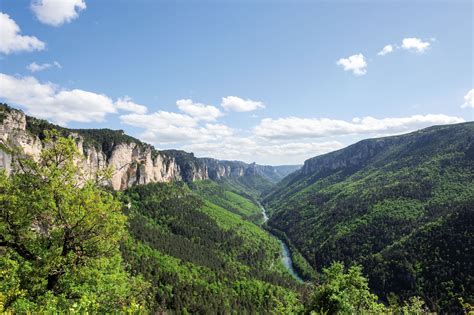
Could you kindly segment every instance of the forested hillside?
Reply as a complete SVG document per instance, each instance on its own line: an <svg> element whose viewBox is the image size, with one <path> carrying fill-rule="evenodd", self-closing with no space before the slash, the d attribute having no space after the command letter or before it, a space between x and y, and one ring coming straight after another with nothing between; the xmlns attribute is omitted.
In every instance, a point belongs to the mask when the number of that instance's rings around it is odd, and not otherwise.
<svg viewBox="0 0 474 315"><path fill-rule="evenodd" d="M184 184L152 184L131 188L126 191L124 198L130 202L129 210L131 239L123 245L122 251L125 259L136 273L141 274L152 283L154 301L154 307L161 310L172 309L180 312L185 310L191 313L222 313L238 310L246 312L263 312L292 313L302 309L302 305L295 290L302 289L285 270L279 260L280 247L277 241L256 225L246 220L247 217L257 217L261 210L249 200L229 190L222 190L222 194L215 196L213 190L218 187L213 181L195 183L199 188L198 195Z"/></svg>
<svg viewBox="0 0 474 315"><path fill-rule="evenodd" d="M342 261L349 265L360 262L364 267L364 272L368 274L370 287L387 301L393 294L404 299L417 294L426 300L431 309L443 312L461 312L460 298L472 303L474 298L474 245L474 122L455 125L436 126L405 135L376 139L365 140L341 150L307 160L303 168L284 179L264 200L272 215L268 223L273 228L283 232L316 269L320 270L335 261Z"/></svg>

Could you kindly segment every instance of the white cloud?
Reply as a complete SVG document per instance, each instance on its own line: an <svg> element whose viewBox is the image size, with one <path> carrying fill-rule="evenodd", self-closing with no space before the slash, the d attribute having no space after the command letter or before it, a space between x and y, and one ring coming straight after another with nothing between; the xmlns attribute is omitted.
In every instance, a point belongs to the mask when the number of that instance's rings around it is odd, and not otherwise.
<svg viewBox="0 0 474 315"><path fill-rule="evenodd" d="M386 47L385 45L381 51L377 53L377 55L382 56L386 55L393 52L393 46L391 45L386 45Z"/></svg>
<svg viewBox="0 0 474 315"><path fill-rule="evenodd" d="M353 71L353 74L357 76L365 75L367 72L367 64L365 58L362 54L357 54L351 56L347 58L342 58L338 60L336 64L342 66L344 69L344 71Z"/></svg>
<svg viewBox="0 0 474 315"><path fill-rule="evenodd" d="M45 70L51 67L52 65L48 63L38 64L35 62L34 62L30 64L26 67L30 72L36 72Z"/></svg>
<svg viewBox="0 0 474 315"><path fill-rule="evenodd" d="M401 48L411 51L419 53L424 53L430 47L430 43L428 42L423 42L421 39L417 38L405 38L402 40L402 44Z"/></svg>
<svg viewBox="0 0 474 315"><path fill-rule="evenodd" d="M464 122L462 118L452 116L427 114L429 115L416 115L408 117L398 118L387 118L379 119L371 117L356 118L351 121L337 120L324 118L320 119L314 118L302 118L294 117L274 119L267 118L262 120L254 129L255 134L264 138L273 139L305 139L324 137L347 135L370 134L394 134L414 130L436 124L446 124Z"/></svg>
<svg viewBox="0 0 474 315"><path fill-rule="evenodd" d="M203 157L212 157L227 160L234 160L236 159L251 162L257 161L261 164L299 164L309 158L335 150L342 148L344 145L337 141L311 142L272 143L262 141L253 137L234 137L225 138L223 142L203 142L193 143L183 146L183 150L194 152L196 156Z"/></svg>
<svg viewBox="0 0 474 315"><path fill-rule="evenodd" d="M71 121L84 122L103 121L107 113L115 113L116 109L111 99L104 95L78 89L68 90L61 89L51 83L40 83L33 77L15 77L0 73L0 97L9 103L17 104L25 107L28 113L36 117L53 120L51 121L63 125Z"/></svg>
<svg viewBox="0 0 474 315"><path fill-rule="evenodd" d="M210 105L206 105L199 103L195 103L190 99L181 99L176 102L177 107L183 112L199 120L208 121L215 121L218 117L223 116L219 109L215 107Z"/></svg>
<svg viewBox="0 0 474 315"><path fill-rule="evenodd" d="M471 89L464 97L465 103L464 102L461 106L461 108L470 108L468 107L474 108L474 89Z"/></svg>
<svg viewBox="0 0 474 315"><path fill-rule="evenodd" d="M209 124L209 123L205 125L205 129L203 129L207 135L219 139L223 137L228 137L233 135L235 131L231 128L223 124Z"/></svg>
<svg viewBox="0 0 474 315"><path fill-rule="evenodd" d="M258 101L254 101L249 99L245 100L241 98L234 96L228 96L222 98L221 106L226 110L228 111L243 112L253 111L260 108L265 108L265 106L262 102Z"/></svg>
<svg viewBox="0 0 474 315"><path fill-rule="evenodd" d="M78 17L78 12L86 8L86 3L82 0L33 0L31 6L31 8L40 22L50 25L55 26L59 26L67 22L69 22Z"/></svg>
<svg viewBox="0 0 474 315"><path fill-rule="evenodd" d="M62 66L56 61L52 62L54 63L48 63L38 64L35 62L32 63L27 66L26 68L30 71L34 73L35 72L42 71L48 69L52 67L62 68Z"/></svg>
<svg viewBox="0 0 474 315"><path fill-rule="evenodd" d="M23 51L43 50L46 46L44 42L33 36L20 35L21 30L14 20L10 18L8 14L0 12L0 53L7 54Z"/></svg>
<svg viewBox="0 0 474 315"><path fill-rule="evenodd" d="M199 127L198 120L188 115L164 111L159 111L146 115L134 114L124 115L120 116L121 121L125 124L146 129L140 136L146 141L159 146L175 143L188 143L194 141L211 141L232 135L234 131L227 126L220 124L212 124L208 123Z"/></svg>
<svg viewBox="0 0 474 315"><path fill-rule="evenodd" d="M124 96L123 98L119 98L115 103L116 108L122 110L132 112L138 114L145 114L147 111L147 107L143 105L135 104L129 96Z"/></svg>
<svg viewBox="0 0 474 315"><path fill-rule="evenodd" d="M126 124L138 127L147 128L154 128L154 127L174 125L180 127L193 127L197 125L196 120L191 117L187 115L164 111L159 111L154 113L148 114L133 114L123 115L119 118Z"/></svg>

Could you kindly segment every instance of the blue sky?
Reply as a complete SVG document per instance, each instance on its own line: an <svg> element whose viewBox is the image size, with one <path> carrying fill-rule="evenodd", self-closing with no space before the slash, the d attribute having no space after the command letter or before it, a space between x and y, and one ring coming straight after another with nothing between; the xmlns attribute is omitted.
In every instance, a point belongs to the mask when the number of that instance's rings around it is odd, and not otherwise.
<svg viewBox="0 0 474 315"><path fill-rule="evenodd" d="M59 4L58 0L6 0L1 2L0 37L0 99L31 114L70 127L123 129L128 133L161 148L179 148L194 152L198 155L268 164L302 163L306 158L340 148L363 138L403 133L431 125L474 120L473 63L473 1L154 1L111 1L67 0ZM387 45L386 54L378 54Z"/></svg>

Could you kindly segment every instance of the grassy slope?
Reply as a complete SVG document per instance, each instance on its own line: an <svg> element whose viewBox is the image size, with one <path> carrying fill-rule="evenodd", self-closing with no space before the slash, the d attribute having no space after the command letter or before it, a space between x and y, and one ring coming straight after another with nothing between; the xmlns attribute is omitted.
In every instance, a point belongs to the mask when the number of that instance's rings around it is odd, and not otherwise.
<svg viewBox="0 0 474 315"><path fill-rule="evenodd" d="M273 227L283 231L311 263L319 269L337 259L350 263L359 262L364 264L371 280L371 286L382 296L394 292L402 296L421 294L433 307L451 311L457 309L457 297L461 296L472 302L473 272L472 241L465 235L473 235L472 213L474 202L474 122L458 125L434 127L405 136L398 136L395 143L357 167L338 168L331 172L304 175L294 174L285 179L264 201L274 214L269 223ZM462 214L467 221L460 225L458 233L451 232L452 219ZM429 238L435 231L446 238L442 246L435 242L443 238ZM458 248L464 254L453 255L448 248ZM433 268L433 260L426 257L437 257Z"/></svg>
<svg viewBox="0 0 474 315"><path fill-rule="evenodd" d="M258 221L261 216L261 210L257 203L255 194L249 189L245 189L236 181L226 179L219 182L208 180L193 182L193 189L197 194L210 202L238 215L245 219L249 219L253 221Z"/></svg>
<svg viewBox="0 0 474 315"><path fill-rule="evenodd" d="M259 224L263 221L262 210L259 204L260 195L262 191L259 191L252 186L248 186L247 183L243 183L240 179L233 179L227 178L216 182L211 180L197 181L192 184L193 189L198 194L207 200L219 206L240 216L244 219Z"/></svg>

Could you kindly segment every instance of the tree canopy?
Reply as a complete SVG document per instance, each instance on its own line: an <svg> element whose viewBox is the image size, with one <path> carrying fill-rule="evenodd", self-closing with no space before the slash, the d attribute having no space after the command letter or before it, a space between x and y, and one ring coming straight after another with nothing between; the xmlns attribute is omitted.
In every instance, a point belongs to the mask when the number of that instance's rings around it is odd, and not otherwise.
<svg viewBox="0 0 474 315"><path fill-rule="evenodd" d="M76 163L81 157L72 138L59 137L55 131L46 133L45 148L37 161L12 150L15 168L10 176L0 172L0 311L45 311L49 309L75 311L107 311L140 307L139 290L146 288L146 283L138 278L132 278L124 269L119 249L119 242L127 235L126 226L126 216L122 213L121 204L113 195L105 190L98 184L98 180L83 179ZM100 176L107 176L106 172Z"/></svg>

